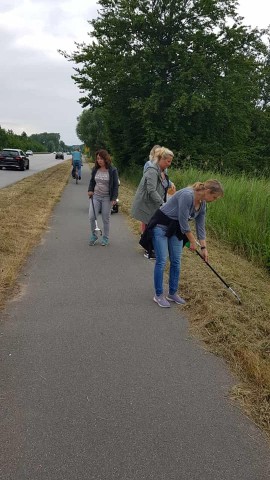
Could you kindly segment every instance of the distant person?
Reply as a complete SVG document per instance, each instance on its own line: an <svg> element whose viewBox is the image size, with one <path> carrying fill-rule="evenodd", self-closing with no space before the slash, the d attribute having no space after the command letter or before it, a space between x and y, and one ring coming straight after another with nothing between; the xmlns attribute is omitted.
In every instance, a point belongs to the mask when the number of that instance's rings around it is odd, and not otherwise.
<svg viewBox="0 0 270 480"><path fill-rule="evenodd" d="M182 248L183 246L183 239L186 237L190 243L190 248L192 251L196 250L196 240L189 226L189 220L194 219L196 224L196 234L201 247L201 253L204 259L208 262L208 254L206 242L205 222L206 208L206 204L214 201L223 196L223 188L217 180L210 179L204 182L198 182L190 186L177 191L170 199L155 212L148 225L148 231L152 229L152 241L156 255L156 259L154 271L154 282L155 292L154 301L161 307L170 307L170 302L174 302L178 304L185 304L185 300L179 296L177 292L180 275ZM169 280L169 291L165 298L163 291L163 276L168 254L170 259Z"/></svg>
<svg viewBox="0 0 270 480"><path fill-rule="evenodd" d="M72 158L71 163L73 168L72 169L72 177L75 178L76 166L78 170L78 177L80 181L81 179L81 173L82 159L82 155L79 148L76 148L75 150L71 152Z"/></svg>
<svg viewBox="0 0 270 480"><path fill-rule="evenodd" d="M151 217L158 208L166 202L167 195L167 191L169 187L169 179L166 170L171 165L174 155L172 151L165 147L157 147L154 152L154 157L152 161L150 161L148 166L145 171L137 189L134 199L131 211L132 217L142 222L142 232L144 231ZM153 251L149 257L148 252L144 254L149 258L154 257Z"/></svg>
<svg viewBox="0 0 270 480"><path fill-rule="evenodd" d="M111 162L111 158L109 154L106 150L102 149L96 152L95 157L95 164L92 170L88 191L88 195L90 200L89 213L91 232L92 232L90 238L89 245L93 246L97 243L98 237L95 233L95 213L97 217L101 212L103 224L103 235L101 243L102 246L107 246L109 242L110 219L111 215L111 207L116 204L116 202L118 195L118 187L119 183L118 178L118 173L116 167L112 166ZM93 209L93 205L94 203L94 211ZM93 199L93 204L91 199Z"/></svg>
<svg viewBox="0 0 270 480"><path fill-rule="evenodd" d="M154 145L150 151L149 154L149 158L144 165L143 172L144 174L149 165L150 167L153 161L155 157L155 151L162 147L159 145Z"/></svg>

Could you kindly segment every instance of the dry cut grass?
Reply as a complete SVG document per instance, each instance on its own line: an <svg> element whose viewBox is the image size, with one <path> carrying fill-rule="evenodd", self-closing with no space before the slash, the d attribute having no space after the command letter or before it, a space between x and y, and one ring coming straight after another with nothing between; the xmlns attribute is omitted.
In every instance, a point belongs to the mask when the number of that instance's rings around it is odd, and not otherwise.
<svg viewBox="0 0 270 480"><path fill-rule="evenodd" d="M33 247L39 242L44 231L47 227L48 219L55 204L60 199L63 189L67 183L70 170L70 160L27 178L13 185L0 190L0 234L1 238L0 247L0 309L4 304L15 284L19 272L27 256Z"/></svg>
<svg viewBox="0 0 270 480"><path fill-rule="evenodd" d="M181 295L188 301L184 309L189 320L192 333L204 341L205 346L214 353L223 357L237 376L237 384L232 391L232 396L239 401L247 414L270 435L270 278L267 272L231 251L228 246L220 244L217 240L208 238L210 257L209 262L222 277L236 292L242 300L242 305L239 305L231 293L196 254L185 249L182 260L181 283ZM129 215L130 207L135 191L133 186L121 181L120 194L121 210ZM139 234L139 222L129 219L130 224L134 231Z"/></svg>

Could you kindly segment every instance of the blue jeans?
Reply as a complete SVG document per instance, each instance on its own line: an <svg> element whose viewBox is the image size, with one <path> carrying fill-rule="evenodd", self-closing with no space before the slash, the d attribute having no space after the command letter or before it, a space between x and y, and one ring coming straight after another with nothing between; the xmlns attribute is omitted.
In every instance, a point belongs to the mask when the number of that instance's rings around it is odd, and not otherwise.
<svg viewBox="0 0 270 480"><path fill-rule="evenodd" d="M169 277L169 294L172 295L177 292L180 275L181 257L183 245L183 241L178 239L174 234L171 238L166 236L166 230L156 225L153 230L153 244L156 257L154 272L154 283L155 291L157 296L163 294L163 276L168 256L169 255L170 262Z"/></svg>
<svg viewBox="0 0 270 480"><path fill-rule="evenodd" d="M73 172L75 177L76 168L77 166L78 170L78 176L81 177L81 163L79 162L73 162L73 166L72 173L73 175Z"/></svg>

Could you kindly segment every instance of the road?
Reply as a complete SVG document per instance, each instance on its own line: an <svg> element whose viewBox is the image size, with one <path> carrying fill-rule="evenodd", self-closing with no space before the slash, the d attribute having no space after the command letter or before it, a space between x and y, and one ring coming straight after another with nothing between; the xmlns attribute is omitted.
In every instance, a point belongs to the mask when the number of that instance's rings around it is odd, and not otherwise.
<svg viewBox="0 0 270 480"><path fill-rule="evenodd" d="M64 160L55 160L55 154L51 153L52 154L34 154L33 156L29 156L30 164L30 169L25 171L12 170L8 170L4 169L0 170L0 188L5 187L17 182L22 179L44 170L48 168L58 164ZM72 157L65 155L65 160Z"/></svg>
<svg viewBox="0 0 270 480"><path fill-rule="evenodd" d="M87 189L89 175L85 167L81 184L77 185L71 180L55 210L49 228L40 245L31 256L21 276L22 293L7 306L0 319L1 392L0 457L0 478L6 480L270 480L270 464L269 445L261 431L229 400L229 390L237 381L229 372L225 362L209 353L189 334L187 321L180 306L174 305L169 309L161 309L154 303L152 282L154 263L144 258L137 239L129 229L126 218L120 213L113 216L109 247L88 246L88 208Z"/></svg>

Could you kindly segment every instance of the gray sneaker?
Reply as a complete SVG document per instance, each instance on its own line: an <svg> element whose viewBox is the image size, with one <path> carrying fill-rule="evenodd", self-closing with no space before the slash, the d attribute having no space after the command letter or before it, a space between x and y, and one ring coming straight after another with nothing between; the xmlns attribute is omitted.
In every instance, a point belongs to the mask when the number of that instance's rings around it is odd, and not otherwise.
<svg viewBox="0 0 270 480"><path fill-rule="evenodd" d="M89 245L92 246L96 244L98 240L98 237L94 234L92 234L89 240Z"/></svg>
<svg viewBox="0 0 270 480"><path fill-rule="evenodd" d="M168 308L170 307L170 303L168 302L164 296L165 295L158 295L160 296L155 295L153 298L153 299L160 307L164 308Z"/></svg>
<svg viewBox="0 0 270 480"><path fill-rule="evenodd" d="M172 301L170 302L175 302L175 303L183 305L186 304L186 301L182 298L176 293L172 294L169 294L166 296L167 300Z"/></svg>

